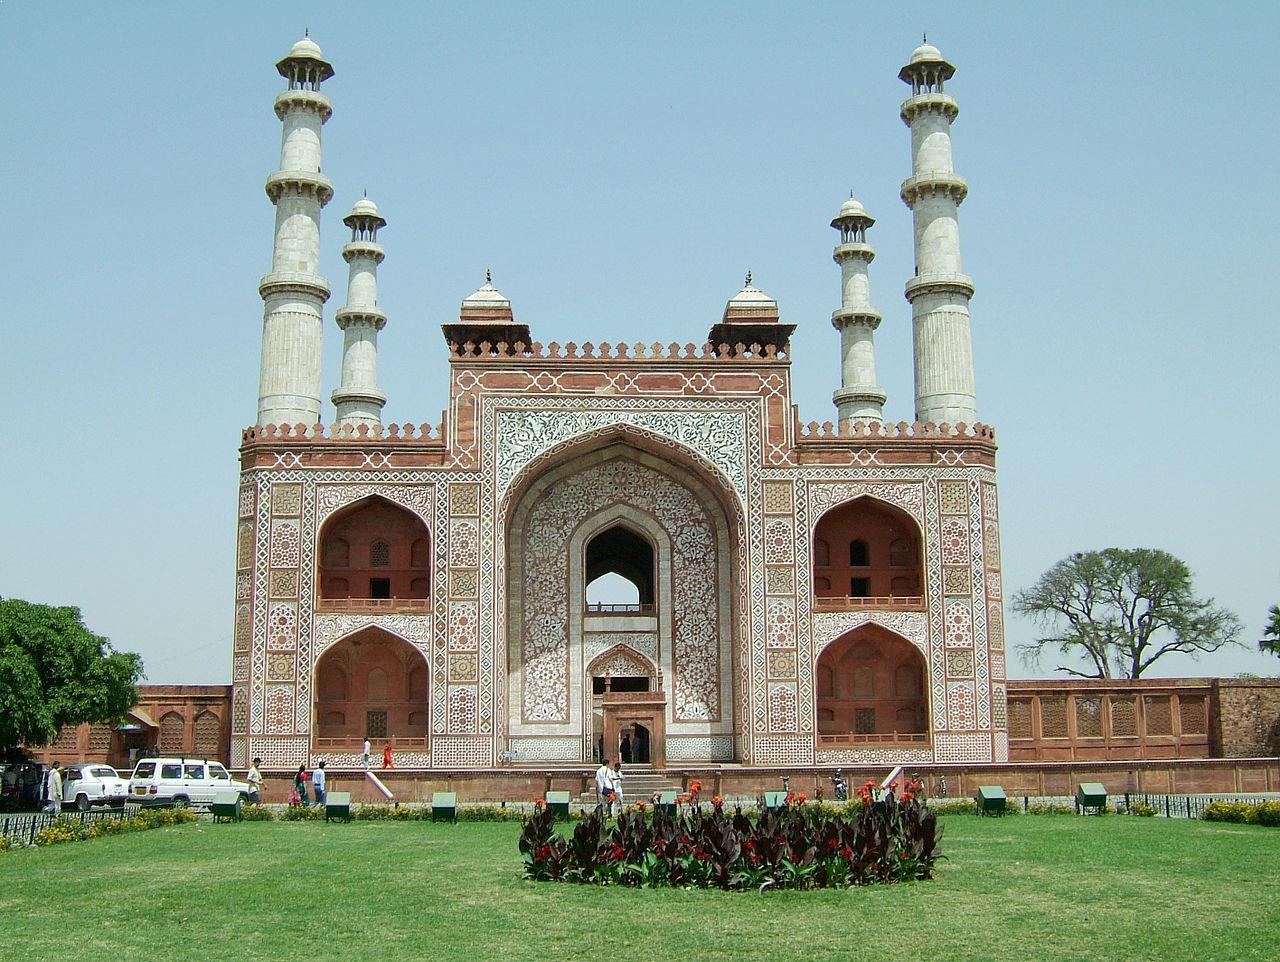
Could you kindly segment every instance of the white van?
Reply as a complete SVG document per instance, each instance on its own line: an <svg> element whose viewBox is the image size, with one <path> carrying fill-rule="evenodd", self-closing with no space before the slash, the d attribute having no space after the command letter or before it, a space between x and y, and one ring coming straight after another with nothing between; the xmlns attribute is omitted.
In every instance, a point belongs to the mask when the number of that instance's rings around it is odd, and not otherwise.
<svg viewBox="0 0 1280 962"><path fill-rule="evenodd" d="M131 801L150 806L209 806L218 793L237 792L247 802L252 788L247 783L235 781L220 763L207 760L177 757L159 757L140 760L133 771L129 785L129 796Z"/></svg>

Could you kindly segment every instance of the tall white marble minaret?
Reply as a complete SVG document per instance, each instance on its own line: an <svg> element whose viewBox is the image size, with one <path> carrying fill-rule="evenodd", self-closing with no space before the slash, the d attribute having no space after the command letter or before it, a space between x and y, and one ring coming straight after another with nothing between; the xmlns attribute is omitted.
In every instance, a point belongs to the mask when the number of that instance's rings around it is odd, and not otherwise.
<svg viewBox="0 0 1280 962"><path fill-rule="evenodd" d="M909 63L900 70L899 78L912 87L912 94L901 106L901 116L912 132L913 174L902 185L901 198L913 210L915 249L915 276L907 282L905 293L913 314L916 421L972 424L977 420L970 326L969 301L974 291L972 280L962 270L956 210L967 194L967 184L953 169L950 127L958 112L957 102L942 89L956 70L935 47L925 42L912 53Z"/></svg>
<svg viewBox="0 0 1280 962"><path fill-rule="evenodd" d="M318 424L321 410L322 308L329 295L329 284L320 272L320 215L333 193L331 181L321 173L321 127L333 113L329 99L320 92L320 84L335 74L315 42L304 36L276 66L288 85L275 99L275 111L283 125L280 167L266 181L266 191L276 208L272 271L263 277L259 289L264 302L264 315L257 424Z"/></svg>
<svg viewBox="0 0 1280 962"><path fill-rule="evenodd" d="M840 242L834 250L833 258L842 269L842 307L832 314L832 325L841 332L842 386L833 396L841 423L882 421L886 395L877 383L873 336L881 321L881 316L870 302L868 268L875 255L873 247L866 242L866 230L876 222L851 194L830 224L840 232Z"/></svg>
<svg viewBox="0 0 1280 962"><path fill-rule="evenodd" d="M343 247L342 256L350 265L347 304L336 312L335 321L344 332L344 342L341 384L331 395L339 423L377 425L381 423L381 411L386 399L377 383L377 336L386 324L386 315L377 305L377 268L386 255L377 241L377 231L387 223L379 214L377 206L366 196L357 202L343 223L352 229L351 240Z"/></svg>

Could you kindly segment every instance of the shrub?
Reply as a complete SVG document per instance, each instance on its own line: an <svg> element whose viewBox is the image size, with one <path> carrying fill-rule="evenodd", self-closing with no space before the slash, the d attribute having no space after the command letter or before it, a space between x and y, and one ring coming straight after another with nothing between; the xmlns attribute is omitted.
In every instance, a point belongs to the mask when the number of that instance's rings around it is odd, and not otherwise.
<svg viewBox="0 0 1280 962"><path fill-rule="evenodd" d="M1046 802L1029 803L1025 814L1038 815L1072 815L1076 814L1075 806L1069 804ZM1108 811L1105 806L1103 811Z"/></svg>
<svg viewBox="0 0 1280 962"><path fill-rule="evenodd" d="M35 845L46 846L64 842L84 840L189 823L196 821L196 815L188 809L153 809L143 810L133 815L98 819L84 822L72 815L65 815L55 820L47 827L36 834Z"/></svg>
<svg viewBox="0 0 1280 962"><path fill-rule="evenodd" d="M1157 808L1149 804L1140 801L1130 802L1126 810L1126 814L1133 816L1144 817L1155 817L1158 813Z"/></svg>
<svg viewBox="0 0 1280 962"><path fill-rule="evenodd" d="M1280 801L1265 801L1254 803L1239 801L1213 801L1201 812L1201 818L1208 821L1243 823L1272 827L1280 826Z"/></svg>
<svg viewBox="0 0 1280 962"><path fill-rule="evenodd" d="M977 815L976 803L971 799L956 798L943 800L930 800L929 809L939 815ZM1015 806L1007 803L1006 810L1011 811Z"/></svg>
<svg viewBox="0 0 1280 962"><path fill-rule="evenodd" d="M1245 823L1249 821L1253 806L1243 801L1215 801L1207 805L1201 814L1201 818L1208 821L1239 823Z"/></svg>
<svg viewBox="0 0 1280 962"><path fill-rule="evenodd" d="M275 813L269 808L263 805L250 803L243 806L241 810L241 818L245 821L272 821L276 819Z"/></svg>
<svg viewBox="0 0 1280 962"><path fill-rule="evenodd" d="M285 821L321 820L324 816L324 808L319 806L300 806L290 805L282 812L281 819Z"/></svg>
<svg viewBox="0 0 1280 962"><path fill-rule="evenodd" d="M731 816L717 803L707 812L695 803L674 814L636 810L624 812L610 829L602 805L575 825L569 838L556 833L553 814L542 806L527 820L519 842L527 879L654 887L701 887L729 889L842 887L930 878L940 853L938 819L916 795L920 784L909 781L900 796L892 791L880 802L869 804L870 788L861 804L836 814L797 798L780 810L761 810L751 817L738 807Z"/></svg>
<svg viewBox="0 0 1280 962"><path fill-rule="evenodd" d="M1280 826L1280 801L1264 801L1255 805L1252 820L1254 824L1270 827Z"/></svg>

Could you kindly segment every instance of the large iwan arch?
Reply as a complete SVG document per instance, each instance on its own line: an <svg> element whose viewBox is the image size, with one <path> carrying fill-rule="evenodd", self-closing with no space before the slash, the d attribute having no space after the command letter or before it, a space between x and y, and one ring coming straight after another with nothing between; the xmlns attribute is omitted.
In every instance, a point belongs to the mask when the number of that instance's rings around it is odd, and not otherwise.
<svg viewBox="0 0 1280 962"><path fill-rule="evenodd" d="M514 497L507 532L507 727L511 745L526 756L585 762L596 755L599 733L593 723L588 665L603 651L622 642L657 665L667 737L678 739L681 752L710 761L732 758L735 713L734 670L737 631L732 590L737 528L716 491L695 470L627 443L616 443L551 464ZM585 586L603 571L614 571L636 584L642 602L616 612L588 605Z"/></svg>

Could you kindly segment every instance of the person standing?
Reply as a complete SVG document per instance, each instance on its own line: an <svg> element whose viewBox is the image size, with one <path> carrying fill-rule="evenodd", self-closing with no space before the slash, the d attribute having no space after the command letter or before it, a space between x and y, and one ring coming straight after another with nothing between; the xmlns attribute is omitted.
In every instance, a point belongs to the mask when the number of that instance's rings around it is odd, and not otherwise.
<svg viewBox="0 0 1280 962"><path fill-rule="evenodd" d="M363 767L367 771L371 768L371 744L367 735L363 741L363 755L362 753Z"/></svg>
<svg viewBox="0 0 1280 962"><path fill-rule="evenodd" d="M612 801L611 812L615 817L622 813L623 803L622 780L623 779L622 762L619 760L614 762L607 785L608 789L612 794Z"/></svg>
<svg viewBox="0 0 1280 962"><path fill-rule="evenodd" d="M63 789L59 763L55 760L49 768L45 778L45 795L47 799L46 809L55 816L60 816L63 798Z"/></svg>
<svg viewBox="0 0 1280 962"><path fill-rule="evenodd" d="M263 760L259 757L255 757L246 777L247 782L250 786L249 801L257 805L261 800L261 787L263 782L263 778L258 767Z"/></svg>
<svg viewBox="0 0 1280 962"><path fill-rule="evenodd" d="M315 805L321 807L325 805L326 789L326 783L325 762L322 760L313 772L312 777L315 800Z"/></svg>
<svg viewBox="0 0 1280 962"><path fill-rule="evenodd" d="M632 761L632 745L629 733L624 732L620 741L620 760L628 763Z"/></svg>
<svg viewBox="0 0 1280 962"><path fill-rule="evenodd" d="M602 763L596 772L595 777L598 799L598 804L609 804L608 794L611 777L610 760L607 758L603 758Z"/></svg>
<svg viewBox="0 0 1280 962"><path fill-rule="evenodd" d="M307 784L308 777L304 764L301 764L295 776L293 784L293 789L294 793L297 797L297 804L301 805L305 807L308 803Z"/></svg>
<svg viewBox="0 0 1280 962"><path fill-rule="evenodd" d="M392 747L389 742L384 745L382 768L385 769L394 769L394 764L392 754Z"/></svg>

